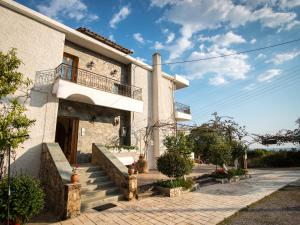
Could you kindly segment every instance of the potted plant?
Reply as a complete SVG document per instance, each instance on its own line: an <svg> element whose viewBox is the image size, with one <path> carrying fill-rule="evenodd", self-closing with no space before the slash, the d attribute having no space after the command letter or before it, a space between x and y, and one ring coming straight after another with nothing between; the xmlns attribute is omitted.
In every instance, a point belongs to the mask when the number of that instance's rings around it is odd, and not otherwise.
<svg viewBox="0 0 300 225"><path fill-rule="evenodd" d="M128 173L129 175L133 175L135 172L135 163L132 163L132 164L128 166Z"/></svg>
<svg viewBox="0 0 300 225"><path fill-rule="evenodd" d="M75 166L74 168L73 166L72 172L71 179L70 177L71 183L75 183L79 182L79 176L77 172L77 166Z"/></svg>
<svg viewBox="0 0 300 225"><path fill-rule="evenodd" d="M139 156L139 160L137 162L137 169L139 173L144 173L148 172L148 164L146 159L145 158L144 154L142 154Z"/></svg>

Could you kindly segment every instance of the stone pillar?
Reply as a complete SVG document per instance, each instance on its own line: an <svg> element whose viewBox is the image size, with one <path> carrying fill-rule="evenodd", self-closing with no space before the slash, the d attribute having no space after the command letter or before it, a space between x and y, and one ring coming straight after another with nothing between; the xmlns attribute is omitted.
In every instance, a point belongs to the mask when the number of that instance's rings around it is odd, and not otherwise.
<svg viewBox="0 0 300 225"><path fill-rule="evenodd" d="M159 97L162 97L161 94L160 86L162 73L161 72L161 57L159 53L155 53L152 57L153 68L152 77L152 103L153 101L152 110L152 125L158 125L160 121L159 108L160 104L159 103ZM152 169L156 168L156 160L158 156L159 158L160 152L160 132L159 127L154 127L153 130L153 149L152 154L153 152L152 159L150 165Z"/></svg>

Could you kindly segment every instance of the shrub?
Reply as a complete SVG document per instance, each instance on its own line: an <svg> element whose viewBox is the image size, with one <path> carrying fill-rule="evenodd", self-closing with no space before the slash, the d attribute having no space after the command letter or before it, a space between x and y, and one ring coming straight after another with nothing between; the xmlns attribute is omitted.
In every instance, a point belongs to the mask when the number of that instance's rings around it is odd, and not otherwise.
<svg viewBox="0 0 300 225"><path fill-rule="evenodd" d="M186 190L191 188L192 188L192 187L194 183L192 180L188 179L185 180L184 178L177 178L173 180L171 180L161 181L157 182L157 185L161 187L169 188L184 187L182 188Z"/></svg>
<svg viewBox="0 0 300 225"><path fill-rule="evenodd" d="M213 171L212 175L213 177L217 179L220 179L227 178L227 174L225 170L222 168L217 169L214 173Z"/></svg>
<svg viewBox="0 0 300 225"><path fill-rule="evenodd" d="M193 162L191 159L184 157L177 153L171 152L166 152L157 159L157 168L160 172L169 177L176 178L177 178L181 177L190 173L193 167Z"/></svg>
<svg viewBox="0 0 300 225"><path fill-rule="evenodd" d="M258 150L250 151L249 150L248 159L248 167L296 167L300 166L300 151L269 151L261 149Z"/></svg>
<svg viewBox="0 0 300 225"><path fill-rule="evenodd" d="M245 170L244 170L240 168L237 169L233 168L231 170L230 168L227 172L227 176L229 179L235 176L240 176L245 174Z"/></svg>
<svg viewBox="0 0 300 225"><path fill-rule="evenodd" d="M10 217L9 219L14 221L18 220L22 223L28 222L32 216L38 214L44 205L44 193L41 187L39 182L33 178L27 175L19 175L11 179L11 186L10 209ZM7 218L8 189L8 180L6 176L0 183L0 222L4 222Z"/></svg>

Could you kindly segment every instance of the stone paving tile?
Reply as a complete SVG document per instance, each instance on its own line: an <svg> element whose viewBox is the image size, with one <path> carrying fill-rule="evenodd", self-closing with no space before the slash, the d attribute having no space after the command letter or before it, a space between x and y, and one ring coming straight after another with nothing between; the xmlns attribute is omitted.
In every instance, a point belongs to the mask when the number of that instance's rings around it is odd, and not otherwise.
<svg viewBox="0 0 300 225"><path fill-rule="evenodd" d="M100 212L93 211L85 213L76 218L60 222L55 225L88 225L103 224L108 225L112 224L127 225L157 225L188 224L193 225L197 224L210 225L216 224L239 210L256 201L268 195L289 183L300 178L300 169L294 168L295 169L257 170L250 171L255 175L251 179L229 184L218 184L201 188L194 192L187 193L180 197L170 198L158 196L148 198L137 201L127 202L118 202L116 207Z"/></svg>

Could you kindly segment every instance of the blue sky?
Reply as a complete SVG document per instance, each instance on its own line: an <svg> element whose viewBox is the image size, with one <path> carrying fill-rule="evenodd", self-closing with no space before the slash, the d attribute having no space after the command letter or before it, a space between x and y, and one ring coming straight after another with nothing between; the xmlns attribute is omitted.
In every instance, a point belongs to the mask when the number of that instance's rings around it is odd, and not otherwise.
<svg viewBox="0 0 300 225"><path fill-rule="evenodd" d="M160 51L164 63L204 58L252 49L300 38L300 0L160 0L137 0L133 1L121 0L109 1L101 0L52 0L46 1L28 0L18 0L18 2L53 18L73 28L84 26L109 38L134 51L134 56L151 65L151 55L156 51ZM176 97L178 101L191 106L193 117L192 123L200 124L211 118L210 114L216 111L221 115L231 116L253 133L275 132L282 128L294 129L295 125L294 121L300 116L300 76L299 72L300 64L300 41L290 44L257 52L210 60L163 66L163 70L173 75L179 74L184 76L190 80L190 87L176 92Z"/></svg>

